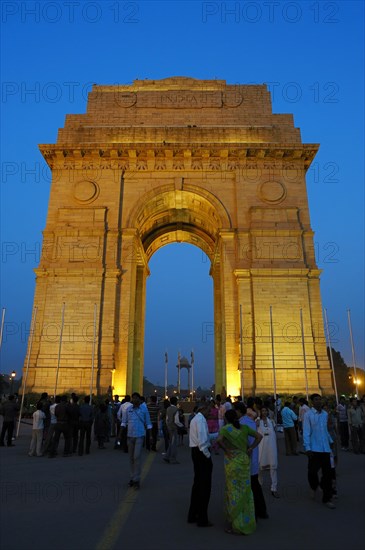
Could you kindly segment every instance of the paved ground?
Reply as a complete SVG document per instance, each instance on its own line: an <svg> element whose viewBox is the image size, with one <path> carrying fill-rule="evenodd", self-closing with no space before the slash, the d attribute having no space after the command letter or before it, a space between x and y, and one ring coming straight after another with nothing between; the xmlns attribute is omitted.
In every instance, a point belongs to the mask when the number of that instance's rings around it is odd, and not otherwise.
<svg viewBox="0 0 365 550"><path fill-rule="evenodd" d="M279 501L273 498L266 484L264 488L270 519L259 521L256 532L249 537L235 537L224 532L223 502L224 477L222 456L214 456L213 487L209 512L213 527L204 529L186 523L192 478L192 464L187 446L179 448L179 465L168 465L163 462L160 453L145 453L142 486L139 492L127 488L128 476L128 455L113 449L113 443L109 443L107 451L99 451L94 443L90 456L50 459L27 456L31 427L22 424L20 437L13 448L0 447L1 485L1 525L0 546L5 550L18 550L31 547L40 550L96 550L120 548L132 545L137 549L161 550L170 549L224 550L236 544L257 550L270 548L283 550L320 549L342 550L347 545L362 547L365 537L365 455L356 456L351 453L341 453L338 471L339 497L336 510L328 510L321 503L310 500L306 477L306 456L288 457L284 456L283 439L279 440Z"/></svg>

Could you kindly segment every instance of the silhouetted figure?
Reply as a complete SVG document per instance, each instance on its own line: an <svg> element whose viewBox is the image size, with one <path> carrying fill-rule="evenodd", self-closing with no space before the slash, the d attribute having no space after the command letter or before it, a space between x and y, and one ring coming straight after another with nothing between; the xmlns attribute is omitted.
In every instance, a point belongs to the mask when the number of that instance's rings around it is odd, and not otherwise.
<svg viewBox="0 0 365 550"><path fill-rule="evenodd" d="M79 422L80 432L79 439L78 452L79 456L82 456L85 450L86 455L90 453L91 439L91 433L94 416L93 408L90 404L90 396L86 396L84 399L84 404L80 405L79 418ZM86 436L86 443L84 449L84 442Z"/></svg>
<svg viewBox="0 0 365 550"><path fill-rule="evenodd" d="M50 458L56 457L60 436L63 435L65 442L64 447L64 452L63 456L66 457L71 456L71 451L70 447L71 441L70 408L69 404L66 396L61 396L61 402L56 406L55 410L55 414L57 421L55 425L53 441L50 454Z"/></svg>
<svg viewBox="0 0 365 550"><path fill-rule="evenodd" d="M15 419L19 410L19 406L15 401L14 395L9 395L8 399L9 400L2 404L0 410L0 414L4 416L3 423L0 438L0 447L5 445L4 441L6 433L7 435L7 446L9 447L16 446L12 444L12 439L15 423Z"/></svg>

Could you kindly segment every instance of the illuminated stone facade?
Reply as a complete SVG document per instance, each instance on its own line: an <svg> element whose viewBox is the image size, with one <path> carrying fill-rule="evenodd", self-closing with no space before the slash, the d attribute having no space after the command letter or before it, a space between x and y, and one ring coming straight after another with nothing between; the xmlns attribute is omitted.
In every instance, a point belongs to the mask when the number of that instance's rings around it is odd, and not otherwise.
<svg viewBox="0 0 365 550"><path fill-rule="evenodd" d="M75 390L88 392L90 388L95 309L96 329L94 392L104 393L111 384L120 395L143 388L145 295L149 259L159 248L173 242L187 242L199 247L209 256L214 284L215 338L215 381L217 390L224 386L231 395L240 393L240 364L244 365L243 382L245 394L273 392L272 345L270 330L270 309L272 305L277 392L305 392L305 380L300 315L302 309L308 385L309 391L332 392L332 379L326 353L319 282L320 272L316 266L306 191L305 175L318 149L317 144L304 144L290 114L272 114L271 97L265 85L228 85L224 82L177 77L157 81L146 80L123 86L94 86L89 96L86 115L68 115L55 145L41 145L40 149L53 174L51 193L41 261L36 273L35 303L37 315L27 386L28 390L53 392L58 363L59 369L57 391ZM242 309L243 357L240 357L240 305ZM62 347L59 342L62 307L65 303Z"/></svg>

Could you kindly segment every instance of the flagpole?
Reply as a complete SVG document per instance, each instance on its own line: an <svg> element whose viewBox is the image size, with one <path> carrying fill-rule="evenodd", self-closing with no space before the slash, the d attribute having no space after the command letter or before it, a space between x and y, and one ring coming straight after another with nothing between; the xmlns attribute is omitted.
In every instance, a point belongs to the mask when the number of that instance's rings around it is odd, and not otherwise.
<svg viewBox="0 0 365 550"><path fill-rule="evenodd" d="M243 339L242 318L242 306L240 303L240 324L239 322L240 330L240 369L241 389L241 393L242 401L244 401L244 381L243 364L244 366L243 359Z"/></svg>
<svg viewBox="0 0 365 550"><path fill-rule="evenodd" d="M194 399L194 352L192 349L191 354L191 361L192 367L191 382L192 400L193 403Z"/></svg>
<svg viewBox="0 0 365 550"><path fill-rule="evenodd" d="M328 323L327 312L326 307L324 310L324 314L326 327L327 335L328 345L330 352L330 361L332 370L336 400L337 405L339 403L338 396L337 386L333 359L332 348L330 337L329 327Z"/></svg>
<svg viewBox="0 0 365 550"><path fill-rule="evenodd" d="M303 319L302 308L300 308L300 317L301 325L302 345L303 354L304 366L305 378L306 394L307 402L309 398L308 388L308 384L307 367L306 358L305 345L304 332Z"/></svg>
<svg viewBox="0 0 365 550"><path fill-rule="evenodd" d="M94 312L93 333L92 354L91 376L90 389L90 406L92 403L93 381L94 375L95 352L96 342L96 327L97 309L97 305L95 302L94 307Z"/></svg>
<svg viewBox="0 0 365 550"><path fill-rule="evenodd" d="M166 350L165 353L165 399L167 398L167 394L168 376L168 354Z"/></svg>
<svg viewBox="0 0 365 550"><path fill-rule="evenodd" d="M29 368L32 346L34 333L34 329L37 315L37 307L35 307L33 313L31 324L30 334L28 344L27 362L26 366L26 370L22 384L22 397L17 428L16 437L20 436L19 435L21 418L24 403L26 386Z"/></svg>
<svg viewBox="0 0 365 550"><path fill-rule="evenodd" d="M355 379L356 397L358 397L358 384L356 366L355 353L353 339L352 328L350 312L350 309L347 310L348 316L348 321L350 336L351 345L352 353L353 367L354 371Z"/></svg>
<svg viewBox="0 0 365 550"><path fill-rule="evenodd" d="M2 316L0 332L0 350L2 346L3 334L4 324L6 308L3 308L2 311Z"/></svg>
<svg viewBox="0 0 365 550"><path fill-rule="evenodd" d="M179 351L178 354L178 394L180 397L180 387L181 383L180 372L180 362L181 356Z"/></svg>
<svg viewBox="0 0 365 550"><path fill-rule="evenodd" d="M272 307L270 304L270 329L271 335L272 357L273 378L274 388L275 410L275 421L277 426L277 407L276 402L277 398L276 385L276 373L275 364L274 343L274 337L273 326L272 311Z"/></svg>
<svg viewBox="0 0 365 550"><path fill-rule="evenodd" d="M59 371L61 352L62 344L63 331L64 323L64 318L65 304L63 301L61 320L61 325L59 342L58 359L57 363L56 376L54 392L54 397L56 397L56 393L58 381L58 377Z"/></svg>

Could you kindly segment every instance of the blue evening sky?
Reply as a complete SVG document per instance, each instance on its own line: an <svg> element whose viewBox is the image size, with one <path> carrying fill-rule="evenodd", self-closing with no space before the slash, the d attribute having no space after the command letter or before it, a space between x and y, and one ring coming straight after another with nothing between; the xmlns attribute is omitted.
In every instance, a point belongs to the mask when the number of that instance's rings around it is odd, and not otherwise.
<svg viewBox="0 0 365 550"><path fill-rule="evenodd" d="M320 150L307 177L307 187L318 265L323 271L321 286L323 303L332 326L333 346L340 351L350 367L352 359L347 320L347 308L351 312L357 366L364 367L364 226L364 2L269 1L255 2L71 1L16 2L3 0L1 4L2 35L1 74L2 83L1 184L1 308L6 308L6 320L1 353L1 372L21 371L25 355L34 295L34 269L38 264L50 190L50 174L38 148L38 143L56 143L58 127L63 127L66 113L85 113L88 92L93 84L127 84L136 79L187 76L204 79L223 79L232 84L267 83L272 92L274 113L293 113L296 126L301 128L303 142L321 144ZM213 301L209 262L199 249L178 243L161 249L150 260L151 275L148 281L145 356L145 373L153 382L164 384L164 351L169 350L170 382L176 382L177 352L190 358L191 348L195 351L196 384L211 384L213 380Z"/></svg>

